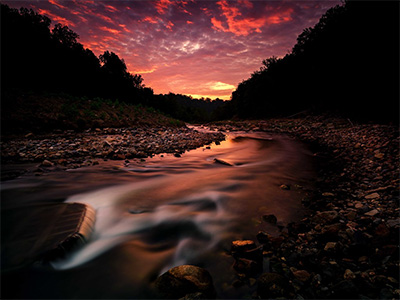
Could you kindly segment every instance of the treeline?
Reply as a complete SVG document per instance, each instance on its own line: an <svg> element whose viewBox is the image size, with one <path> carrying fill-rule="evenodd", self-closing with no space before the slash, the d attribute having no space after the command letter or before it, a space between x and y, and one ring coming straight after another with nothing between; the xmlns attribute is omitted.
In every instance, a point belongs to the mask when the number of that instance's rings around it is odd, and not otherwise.
<svg viewBox="0 0 400 300"><path fill-rule="evenodd" d="M314 27L304 29L290 53L282 58L271 57L263 61L260 70L254 72L250 78L240 83L232 95L232 101L220 111L220 116L227 118L235 115L241 118L263 118L277 116L287 116L306 110L312 112L335 112L349 117L366 120L397 121L399 116L399 3L395 1L348 1L343 5L337 6L328 10Z"/></svg>
<svg viewBox="0 0 400 300"><path fill-rule="evenodd" d="M142 76L138 74L134 75L128 72L125 62L114 53L106 51L98 57L89 49L84 48L78 41L79 35L66 26L57 24L51 29L51 20L45 16L41 15L30 9L22 8L19 11L1 3L1 68L2 74L1 78L3 110L7 110L7 106L15 97L15 93L23 91L31 93L63 93L84 99L99 98L116 100L132 104L139 104L153 108L181 120L203 122L211 120L213 110L222 104L221 100L216 102L205 99L196 100L186 96L173 94L163 95L155 95L152 89L144 86Z"/></svg>

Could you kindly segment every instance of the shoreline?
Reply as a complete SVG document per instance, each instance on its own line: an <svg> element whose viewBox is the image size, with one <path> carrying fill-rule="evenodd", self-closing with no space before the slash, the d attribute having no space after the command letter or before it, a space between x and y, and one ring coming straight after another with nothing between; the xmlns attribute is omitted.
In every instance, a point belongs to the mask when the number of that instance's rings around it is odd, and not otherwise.
<svg viewBox="0 0 400 300"><path fill-rule="evenodd" d="M301 221L292 223L282 230L279 239L272 238L266 233L257 234L259 244L263 246L264 256L269 259L270 271L258 276L258 292L254 297L310 299L367 299L372 298L386 299L399 298L399 230L400 226L399 205L399 131L395 126L381 125L354 124L346 119L322 119L318 117L309 118L238 122L218 125L220 130L245 130L250 129L288 135L308 144L316 156L318 176L315 189L309 198L303 199L303 204L310 212Z"/></svg>
<svg viewBox="0 0 400 300"><path fill-rule="evenodd" d="M96 164L96 160L109 159L123 160L130 159L142 159L154 153L174 153L178 157L182 152L225 139L221 132L234 131L261 131L277 134L284 134L308 144L316 159L318 175L315 189L302 202L309 212L301 221L292 223L281 229L279 238L271 237L265 232L254 236L254 241L262 246L264 259L269 259L269 269L256 275L240 274L237 286L257 280L258 292L253 296L258 297L307 299L312 298L326 299L351 298L378 298L391 299L400 297L399 280L399 232L400 224L399 211L399 131L395 126L381 125L353 124L347 119L329 119L317 117L294 119L276 119L264 121L224 122L205 125L220 132L211 133L201 133L188 128L136 128L91 130L81 133L68 132L62 135L28 136L20 140L2 142L2 165L5 161L31 161L42 164L36 170L38 175L56 169L73 168ZM47 156L37 156L34 145L49 151ZM20 157L24 148L33 155ZM132 147L137 152L132 154ZM266 275L273 273L273 277Z"/></svg>

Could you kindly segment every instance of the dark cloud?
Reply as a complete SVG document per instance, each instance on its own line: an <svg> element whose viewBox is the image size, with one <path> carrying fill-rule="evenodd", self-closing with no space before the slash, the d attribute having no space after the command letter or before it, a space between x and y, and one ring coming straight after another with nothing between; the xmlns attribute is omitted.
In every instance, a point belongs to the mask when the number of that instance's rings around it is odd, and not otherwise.
<svg viewBox="0 0 400 300"><path fill-rule="evenodd" d="M175 1L171 0L149 1L120 1L40 0L38 1L1 1L13 7L25 7L32 8L53 20L53 25L58 22L68 26L79 34L81 43L92 50L97 56L106 50L113 51L125 60L129 70L133 73L140 73L144 77L146 85L152 87L156 93L166 93L170 92L204 96L228 98L236 85L261 66L261 61L271 56L284 56L296 42L296 38L304 28L313 26L327 9L341 3L337 1L251 1L247 0L229 1L225 0L215 1Z"/></svg>

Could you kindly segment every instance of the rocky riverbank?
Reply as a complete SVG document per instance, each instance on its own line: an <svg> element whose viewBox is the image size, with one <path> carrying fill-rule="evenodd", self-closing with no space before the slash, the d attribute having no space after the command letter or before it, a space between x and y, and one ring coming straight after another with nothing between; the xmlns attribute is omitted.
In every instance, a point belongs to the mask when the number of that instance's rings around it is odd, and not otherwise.
<svg viewBox="0 0 400 300"><path fill-rule="evenodd" d="M103 160L125 160L127 164L131 159L141 159L161 153L173 153L177 158L185 151L223 140L225 135L219 132L213 133L198 132L187 127L158 127L143 126L132 128L104 128L90 129L83 132L76 132L72 130L67 130L63 132L41 135L28 134L22 137L5 140L1 141L1 154L2 164L12 164L36 162L39 166L34 171L37 176L53 170L70 169L99 164ZM2 170L2 180L11 179L22 174L25 170L20 168L9 171Z"/></svg>
<svg viewBox="0 0 400 300"><path fill-rule="evenodd" d="M245 245L253 244L250 248L245 250L242 256L233 251L239 279L236 285L249 284L252 280L257 279L258 288L254 298L288 298L305 299L309 298L330 299L398 299L400 295L399 282L399 230L400 224L399 209L399 132L396 126L380 125L354 124L349 119L328 119L320 117L308 117L310 118L212 124L211 128L222 130L259 130L268 132L288 134L309 144L315 153L318 164L319 172L315 190L309 191L309 197L303 199L303 204L310 209L310 213L299 222L293 223L282 229L279 237L273 237L265 232L258 232L253 241L241 241ZM269 270L259 271L257 257L252 256L260 245L265 259L269 260Z"/></svg>

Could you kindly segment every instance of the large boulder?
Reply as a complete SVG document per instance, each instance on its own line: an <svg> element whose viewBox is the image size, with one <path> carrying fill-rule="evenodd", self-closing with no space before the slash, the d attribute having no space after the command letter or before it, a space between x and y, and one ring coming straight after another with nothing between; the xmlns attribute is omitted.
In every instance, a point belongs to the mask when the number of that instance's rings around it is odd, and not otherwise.
<svg viewBox="0 0 400 300"><path fill-rule="evenodd" d="M160 297L167 299L177 299L182 298L190 294L195 294L204 299L215 299L216 294L211 275L207 270L193 265L182 265L173 268L164 273L156 280L155 285Z"/></svg>

